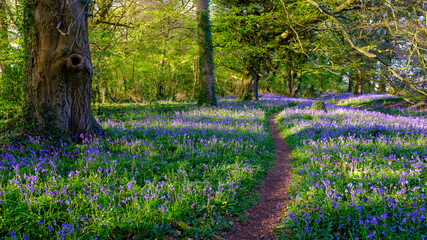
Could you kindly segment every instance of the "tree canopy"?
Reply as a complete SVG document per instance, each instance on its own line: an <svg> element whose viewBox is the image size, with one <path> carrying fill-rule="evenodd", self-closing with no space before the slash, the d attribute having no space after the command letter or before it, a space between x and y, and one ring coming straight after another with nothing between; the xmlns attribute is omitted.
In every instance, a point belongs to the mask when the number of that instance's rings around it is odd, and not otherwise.
<svg viewBox="0 0 427 240"><path fill-rule="evenodd" d="M371 92L384 92L406 96L427 98L426 59L426 3L422 1L378 0L374 1L298 0L214 0L208 5L200 5L200 1L188 0L163 1L159 0L81 0L81 10L71 11L73 6L61 1L53 9L51 1L20 1L0 0L0 101L29 106L49 105L50 115L58 113L58 104L73 104L66 94L63 99L54 97L60 86L43 83L44 79L56 78L61 74L71 74L59 62L72 64L85 59L90 63L90 80L85 93L87 106L108 102L148 102L156 100L196 100L215 105L215 96L236 95L240 101L258 100L259 93L275 93L291 96L309 97L318 92L333 91L337 92L350 91L356 94ZM80 30L87 35L87 57L80 59L81 53L75 48L79 44ZM48 121L41 111L35 116L39 123ZM46 57L39 67L32 56L42 56ZM59 40L43 40L44 35L57 36ZM211 52L206 54L201 46L209 46L212 39ZM47 69L56 64L58 69L47 74ZM210 20L204 28L200 22L208 17ZM210 14L202 16L200 6ZM73 133L88 131L87 127ZM45 17L44 21L36 21L38 17ZM209 100L202 100L201 96L209 96ZM205 74L211 72L210 77L204 78ZM208 33L201 34L201 30L208 30ZM70 125L68 120L62 124ZM39 11L43 4L47 6Z"/></svg>

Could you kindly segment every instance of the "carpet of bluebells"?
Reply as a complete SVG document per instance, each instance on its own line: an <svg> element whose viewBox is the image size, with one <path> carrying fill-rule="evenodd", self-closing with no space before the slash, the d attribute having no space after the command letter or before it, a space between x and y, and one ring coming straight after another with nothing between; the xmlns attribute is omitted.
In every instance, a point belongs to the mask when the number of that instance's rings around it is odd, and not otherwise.
<svg viewBox="0 0 427 240"><path fill-rule="evenodd" d="M98 118L106 133L96 137L83 136L83 144L57 143L55 147L42 137L33 137L26 143L7 147L6 151L0 153L0 237L8 239L141 239L214 239L229 230L235 221L256 199L253 190L271 164L274 152L272 139L268 132L267 116L292 104L291 100L282 97L266 95L260 102L236 103L228 99L221 100L218 108L206 108L187 103L161 102L148 105L129 104L100 106Z"/></svg>
<svg viewBox="0 0 427 240"><path fill-rule="evenodd" d="M294 107L285 108L277 117L278 122L284 136L293 149L293 181L289 190L289 203L285 217L277 229L279 238L286 239L427 239L426 203L427 175L427 117L423 116L402 115L397 112L387 114L380 112L327 104L327 111L313 111L308 108L313 101L305 101ZM334 97L335 101L330 101L331 97L324 97L325 102L339 102L343 105L360 101L376 100L390 96L370 94L353 98L350 93Z"/></svg>
<svg viewBox="0 0 427 240"><path fill-rule="evenodd" d="M273 95L264 95L259 102L235 103L233 97L222 98L218 108L203 108L190 103L160 102L145 105L137 104L102 105L97 111L97 118L106 132L96 137L84 136L82 144L73 144L61 141L50 144L53 140L40 137L30 137L29 141L9 146L0 155L0 238L17 239L218 239L233 227L235 221L256 199L254 189L271 165L274 152L272 139L269 135L267 118L271 113L281 111L277 118L284 137L293 149L293 181L289 190L289 198L284 219L275 230L280 239L427 239L426 203L427 173L427 119L425 114L404 109L379 111L350 108L362 102L390 100L391 96L374 94L356 96L346 93L326 95L312 100L286 98ZM326 102L327 111L312 111L308 108L318 98Z"/></svg>

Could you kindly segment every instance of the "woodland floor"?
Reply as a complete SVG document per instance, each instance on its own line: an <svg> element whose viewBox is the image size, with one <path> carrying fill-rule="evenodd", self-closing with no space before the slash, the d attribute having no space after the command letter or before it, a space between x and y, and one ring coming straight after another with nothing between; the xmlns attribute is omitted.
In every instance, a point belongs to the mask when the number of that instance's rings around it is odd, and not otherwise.
<svg viewBox="0 0 427 240"><path fill-rule="evenodd" d="M258 187L256 191L259 195L259 200L247 213L247 221L243 223L238 223L236 228L233 229L227 237L228 240L265 239L275 239L271 232L273 227L277 225L280 221L287 202L287 190L291 181L291 149L280 136L280 132L275 121L276 113L269 118L270 131L273 138L276 151L276 164L270 169L269 173L265 176L263 184Z"/></svg>

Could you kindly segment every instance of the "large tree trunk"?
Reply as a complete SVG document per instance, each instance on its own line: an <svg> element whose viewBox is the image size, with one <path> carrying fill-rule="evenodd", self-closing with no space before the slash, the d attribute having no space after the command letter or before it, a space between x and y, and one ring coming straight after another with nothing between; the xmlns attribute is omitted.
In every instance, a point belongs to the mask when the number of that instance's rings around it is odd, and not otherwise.
<svg viewBox="0 0 427 240"><path fill-rule="evenodd" d="M26 74L24 115L35 122L39 129L46 127L55 127L70 133L78 138L83 134L92 134L101 129L95 120L90 107L92 76L93 72L88 37L88 23L87 18L88 4L84 1L48 0L25 1L28 20L26 40L26 47L29 53Z"/></svg>
<svg viewBox="0 0 427 240"><path fill-rule="evenodd" d="M245 101L254 100L259 101L258 90L259 75L260 67L257 61L247 59L249 60L245 60L244 68L242 72L242 80L238 93L237 101Z"/></svg>
<svg viewBox="0 0 427 240"><path fill-rule="evenodd" d="M214 72L213 57L213 48L212 41L211 28L209 18L209 0L197 0L196 3L197 12L198 28L199 59L199 91L198 104L202 105L215 106L217 105L217 101L215 92L214 79L213 70Z"/></svg>

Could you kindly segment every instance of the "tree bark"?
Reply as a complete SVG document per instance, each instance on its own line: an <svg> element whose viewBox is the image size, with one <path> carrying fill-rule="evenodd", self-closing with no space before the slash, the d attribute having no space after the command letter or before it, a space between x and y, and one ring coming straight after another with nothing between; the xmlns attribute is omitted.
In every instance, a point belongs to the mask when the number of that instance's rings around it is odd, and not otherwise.
<svg viewBox="0 0 427 240"><path fill-rule="evenodd" d="M191 99L193 99L191 100L195 99L196 93L196 89L198 77L198 60L197 62L198 57L196 55L193 61L193 69L194 81L192 93Z"/></svg>
<svg viewBox="0 0 427 240"><path fill-rule="evenodd" d="M176 77L175 76L175 66L172 66L172 72L170 82L170 89L171 87L170 95L170 99L173 101L177 100L175 98L175 96L178 82L178 78ZM175 80L175 84L174 82Z"/></svg>
<svg viewBox="0 0 427 240"><path fill-rule="evenodd" d="M355 80L354 78L355 84L353 95L354 93L354 95L358 95L363 94L363 88L364 82L362 76L359 74L355 74Z"/></svg>
<svg viewBox="0 0 427 240"><path fill-rule="evenodd" d="M378 84L378 88L376 92L379 93L385 93L386 91L387 72L387 68L382 65L381 64L380 71L380 75Z"/></svg>
<svg viewBox="0 0 427 240"><path fill-rule="evenodd" d="M199 91L198 104L200 105L217 106L217 101L215 92L214 79L213 50L211 30L211 27L209 19L209 0L197 0L196 3L197 12L198 30L199 58L199 65L198 63L199 71Z"/></svg>
<svg viewBox="0 0 427 240"><path fill-rule="evenodd" d="M290 69L289 80L290 82L288 90L288 96L291 97L292 95L292 89L294 88L295 72L293 69Z"/></svg>
<svg viewBox="0 0 427 240"><path fill-rule="evenodd" d="M295 96L299 89L301 85L301 74L302 73L299 72L295 73L295 74L293 78L292 86L290 94L290 97L295 97Z"/></svg>
<svg viewBox="0 0 427 240"><path fill-rule="evenodd" d="M354 86L354 82L352 78L353 78L351 72L348 76L348 79L347 92L352 92Z"/></svg>
<svg viewBox="0 0 427 240"><path fill-rule="evenodd" d="M34 122L40 131L48 127L53 127L70 133L78 139L84 134L92 134L102 130L94 118L91 109L91 89L93 72L90 53L88 35L87 2L83 1L49 0L42 0L34 1L26 0L24 2L27 19L25 21L28 34L25 36L26 44L26 49L29 53L27 61L24 112L25 116Z"/></svg>
<svg viewBox="0 0 427 240"><path fill-rule="evenodd" d="M258 84L260 76L259 75L260 67L257 61L252 59L246 59L242 73L242 79L240 87L238 93L237 101L247 101L254 100L258 101L259 100L258 91Z"/></svg>
<svg viewBox="0 0 427 240"><path fill-rule="evenodd" d="M6 8L6 4L5 0L0 0L0 76L1 78L4 74L6 69L6 63L5 65L6 57L5 57L7 49L9 45L8 34L7 35L8 28L7 15Z"/></svg>
<svg viewBox="0 0 427 240"><path fill-rule="evenodd" d="M301 74L297 72L298 71L288 66L286 71L277 71L281 73L283 77L285 82L283 88L284 86L284 93L289 97L294 97L299 89L301 82L300 76Z"/></svg>

